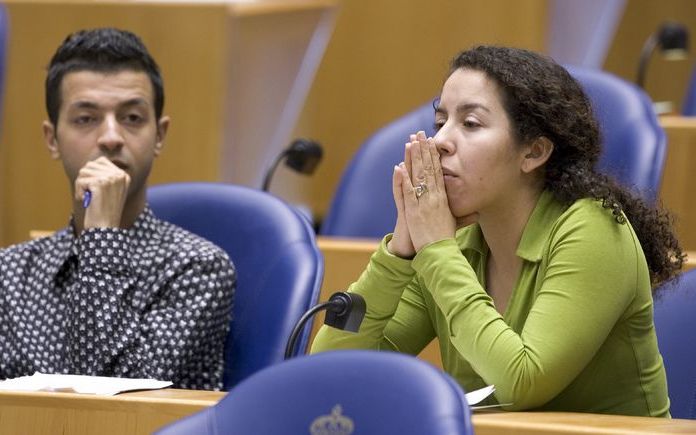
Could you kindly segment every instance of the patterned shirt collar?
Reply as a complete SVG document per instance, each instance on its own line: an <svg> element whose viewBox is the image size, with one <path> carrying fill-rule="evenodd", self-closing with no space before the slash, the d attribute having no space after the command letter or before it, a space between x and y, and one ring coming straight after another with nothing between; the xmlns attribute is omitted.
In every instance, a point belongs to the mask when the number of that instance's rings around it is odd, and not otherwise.
<svg viewBox="0 0 696 435"><path fill-rule="evenodd" d="M74 231L74 216L71 216L68 225L57 232L53 238L53 242L52 246L44 251L44 255L48 266L46 270L46 275L50 277L54 277L64 265L70 257L78 253L77 238ZM153 237L157 237L160 230L159 221L147 204L144 209L136 219L133 225L127 229L117 229L120 231L124 231L130 238L138 243L143 243L147 244Z"/></svg>

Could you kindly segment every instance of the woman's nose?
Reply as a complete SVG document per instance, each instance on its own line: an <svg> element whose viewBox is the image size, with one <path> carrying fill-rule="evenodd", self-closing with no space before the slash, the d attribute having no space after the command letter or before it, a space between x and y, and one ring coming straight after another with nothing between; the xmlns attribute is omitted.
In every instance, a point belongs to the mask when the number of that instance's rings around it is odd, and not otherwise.
<svg viewBox="0 0 696 435"><path fill-rule="evenodd" d="M447 131L446 125L443 125L438 131L433 138L437 149L440 155L448 155L452 153L454 149L453 145Z"/></svg>

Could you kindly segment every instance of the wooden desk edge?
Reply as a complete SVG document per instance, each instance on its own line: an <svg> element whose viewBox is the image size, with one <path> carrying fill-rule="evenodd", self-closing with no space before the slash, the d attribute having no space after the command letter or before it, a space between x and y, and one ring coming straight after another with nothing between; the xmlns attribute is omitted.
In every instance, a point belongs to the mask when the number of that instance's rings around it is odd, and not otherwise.
<svg viewBox="0 0 696 435"><path fill-rule="evenodd" d="M636 434L643 433L648 434L671 433L696 433L696 421L691 420L600 414L561 412L473 412L472 421L477 434L485 435L495 433L499 433L503 430L518 434L539 434L543 433L564 434L588 434L592 433L613 434Z"/></svg>
<svg viewBox="0 0 696 435"><path fill-rule="evenodd" d="M378 248L381 241L377 239L357 238L349 238L325 236L318 236L316 240L319 248L323 251L359 252L373 252Z"/></svg>
<svg viewBox="0 0 696 435"><path fill-rule="evenodd" d="M6 405L14 408L21 407L33 407L46 413L46 409L57 409L68 410L68 417L75 419L72 410L78 409L82 412L105 411L112 413L133 413L141 418L151 418L142 427L158 426L214 405L225 396L226 392L170 389L141 391L110 396L100 396L63 393L0 391L0 408ZM515 433L520 435L543 434L623 434L696 433L696 421L687 420L565 412L475 412L471 419L477 435L490 435L504 433ZM49 412L50 419L56 417ZM158 417L152 420L153 415Z"/></svg>
<svg viewBox="0 0 696 435"><path fill-rule="evenodd" d="M692 129L696 128L696 117L690 117L678 116L667 115L658 117L659 125L664 129Z"/></svg>
<svg viewBox="0 0 696 435"><path fill-rule="evenodd" d="M201 409L215 405L225 396L227 392L175 389L164 389L160 390L148 390L132 392L128 392L110 396L101 396L97 395L59 392L0 391L0 404L10 399L13 405L33 405L38 400L66 407L71 407L77 404L107 402L122 403L136 406L140 404L153 404L180 407Z"/></svg>

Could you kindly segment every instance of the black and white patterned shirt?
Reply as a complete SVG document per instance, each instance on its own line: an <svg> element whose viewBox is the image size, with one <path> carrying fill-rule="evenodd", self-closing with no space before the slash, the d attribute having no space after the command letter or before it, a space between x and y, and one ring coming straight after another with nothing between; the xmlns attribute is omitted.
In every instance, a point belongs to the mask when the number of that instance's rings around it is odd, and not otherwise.
<svg viewBox="0 0 696 435"><path fill-rule="evenodd" d="M0 250L0 379L32 374L36 372L148 378L172 381L178 388L221 389L222 383L224 342L228 332L236 275L229 258L219 247L178 227L157 219L147 206L130 229L102 228L87 229L76 239L71 225L52 236L16 245Z"/></svg>

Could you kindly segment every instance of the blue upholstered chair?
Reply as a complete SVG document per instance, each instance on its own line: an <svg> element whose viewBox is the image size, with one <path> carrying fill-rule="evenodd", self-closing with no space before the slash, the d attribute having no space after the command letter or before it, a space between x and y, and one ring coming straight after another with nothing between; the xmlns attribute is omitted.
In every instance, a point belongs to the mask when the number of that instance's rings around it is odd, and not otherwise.
<svg viewBox="0 0 696 435"><path fill-rule="evenodd" d="M620 182L639 191L649 200L654 200L658 191L666 156L666 140L664 132L659 125L650 100L645 93L634 85L606 72L569 66L569 71L580 82L592 101L604 139L604 149L599 162L600 168L615 176ZM320 231L322 235L379 238L392 230L397 215L392 196L391 179L394 165L403 160L403 147L411 133L423 129L429 137L433 135L434 112L432 104L428 102L379 130L362 145L344 173Z"/></svg>
<svg viewBox="0 0 696 435"><path fill-rule="evenodd" d="M600 169L614 176L620 183L641 193L645 199L654 201L658 195L666 158L666 136L655 114L652 101L645 92L635 85L609 73L597 70L575 67L567 67L570 73L579 81L591 100L603 137L603 149L599 164Z"/></svg>
<svg viewBox="0 0 696 435"><path fill-rule="evenodd" d="M241 383L217 405L167 426L156 433L160 435L198 434L202 435L227 433L256 435L352 433L356 434L443 435L473 434L470 411L462 390L452 378L428 364L413 357L395 353L362 351L335 351L294 359L261 371ZM320 431L331 426L335 431Z"/></svg>
<svg viewBox="0 0 696 435"><path fill-rule="evenodd" d="M391 185L393 166L403 160L404 152L404 144L408 141L409 135L423 129L427 136L434 136L434 106L429 102L388 124L365 141L350 162L342 177L327 214L322 223L320 230L321 235L353 237L380 238L393 230L396 217L396 210L393 199Z"/></svg>
<svg viewBox="0 0 696 435"><path fill-rule="evenodd" d="M227 252L235 265L237 273L237 283L231 328L225 347L224 389L228 389L258 370L282 361L286 343L295 323L305 311L317 302L323 271L323 259L316 245L312 227L294 209L272 195L253 189L228 184L208 183L177 183L154 186L148 189L148 203L157 217L182 227L215 243ZM307 348L310 330L306 330L298 341L297 353L303 353Z"/></svg>
<svg viewBox="0 0 696 435"><path fill-rule="evenodd" d="M682 274L675 285L667 284L665 289L657 295L654 306L655 326L658 339L658 345L664 361L668 384L668 391L671 403L670 411L673 418L681 418L696 419L696 270L692 270Z"/></svg>
<svg viewBox="0 0 696 435"><path fill-rule="evenodd" d="M686 116L696 116L696 66L694 66L691 76L690 81L688 85L686 97L684 102L682 114Z"/></svg>

